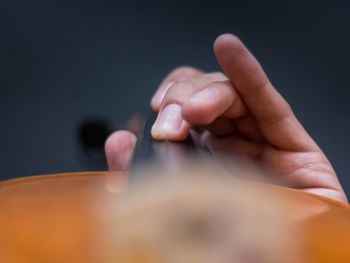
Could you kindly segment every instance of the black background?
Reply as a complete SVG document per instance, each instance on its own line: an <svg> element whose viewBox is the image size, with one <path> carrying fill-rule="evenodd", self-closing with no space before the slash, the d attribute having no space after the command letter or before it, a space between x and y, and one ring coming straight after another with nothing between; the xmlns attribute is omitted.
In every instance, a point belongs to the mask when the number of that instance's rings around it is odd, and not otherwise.
<svg viewBox="0 0 350 263"><path fill-rule="evenodd" d="M79 125L88 118L102 118L110 123L113 129L118 129L129 116L146 104L164 76L175 67L181 65L192 65L208 71L220 70L212 51L212 43L219 34L229 32L237 34L258 58L273 83L291 104L297 116L325 152L334 166L346 191L350 191L349 169L350 143L349 137L350 131L348 101L350 97L349 81L350 35L349 1L211 1L183 2L115 1L49 0L45 1L5 0L0 3L0 59L1 74L0 113L1 121L0 144L0 166L2 179L44 173L106 169L105 163L88 161L81 149L77 136Z"/></svg>

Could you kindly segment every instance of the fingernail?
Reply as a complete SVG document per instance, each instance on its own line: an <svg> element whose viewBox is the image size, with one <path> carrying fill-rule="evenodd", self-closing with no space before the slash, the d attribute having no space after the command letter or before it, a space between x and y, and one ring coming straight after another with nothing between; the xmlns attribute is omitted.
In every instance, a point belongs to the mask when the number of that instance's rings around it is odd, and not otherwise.
<svg viewBox="0 0 350 263"><path fill-rule="evenodd" d="M167 84L163 87L153 96L152 100L152 104L158 107L159 107L167 91L167 90L175 83L171 82Z"/></svg>
<svg viewBox="0 0 350 263"><path fill-rule="evenodd" d="M183 120L181 114L181 106L177 104L168 104L164 109L160 111L156 120L152 128L152 136L157 139L165 139L165 138L169 133L173 133L180 128L183 122Z"/></svg>
<svg viewBox="0 0 350 263"><path fill-rule="evenodd" d="M206 88L196 93L188 99L190 100L188 101L206 101L212 99L214 95L214 93L213 89L209 88Z"/></svg>

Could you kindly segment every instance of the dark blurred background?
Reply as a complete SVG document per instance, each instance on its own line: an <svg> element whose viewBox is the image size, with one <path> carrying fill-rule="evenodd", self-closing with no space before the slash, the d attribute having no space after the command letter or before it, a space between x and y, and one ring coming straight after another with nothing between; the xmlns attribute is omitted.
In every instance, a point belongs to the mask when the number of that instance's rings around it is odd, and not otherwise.
<svg viewBox="0 0 350 263"><path fill-rule="evenodd" d="M1 40L0 47L1 89L0 102L1 130L0 135L1 179L45 173L106 169L106 164L98 149L103 143L103 138L114 129L122 128L126 120L135 112L144 108L163 77L175 67L183 64L196 66L207 71L220 70L212 52L212 43L220 33L229 32L237 34L259 59L274 84L290 103L299 119L325 152L334 166L346 190L350 193L350 138L350 133L348 101L350 97L349 81L350 37L349 1L248 1L208 1L186 2L176 1L153 3L148 1L64 0L31 1L23 0L2 0L0 6L0 26ZM90 134L99 136L97 140L90 142Z"/></svg>

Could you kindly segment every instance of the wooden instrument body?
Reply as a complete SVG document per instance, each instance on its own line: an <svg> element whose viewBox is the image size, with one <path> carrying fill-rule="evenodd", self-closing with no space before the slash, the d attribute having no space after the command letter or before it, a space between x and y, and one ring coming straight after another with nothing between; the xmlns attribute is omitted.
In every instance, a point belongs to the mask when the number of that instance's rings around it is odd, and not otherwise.
<svg viewBox="0 0 350 263"><path fill-rule="evenodd" d="M37 176L0 182L0 262L14 263L37 262L101 262L99 253L100 229L104 227L96 214L96 206L101 206L101 196L110 196L114 198L118 196L118 183L126 175L122 172L93 172L89 173L78 173ZM329 199L287 188L275 186L267 186L276 191L281 191L295 201L299 214L311 215L301 219L297 222L303 229L303 237L305 250L309 255L310 262L350 262L350 210L349 206Z"/></svg>

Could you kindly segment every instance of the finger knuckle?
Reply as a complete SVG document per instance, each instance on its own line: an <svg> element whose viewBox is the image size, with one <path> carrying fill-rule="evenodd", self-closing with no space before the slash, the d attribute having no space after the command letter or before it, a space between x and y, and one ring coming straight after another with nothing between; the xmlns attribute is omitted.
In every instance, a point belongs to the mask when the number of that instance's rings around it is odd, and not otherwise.
<svg viewBox="0 0 350 263"><path fill-rule="evenodd" d="M190 80L185 80L187 81L183 81L175 83L170 87L164 97L163 102L167 104L171 102L176 102L181 104L182 100L183 101L191 95L194 87L194 83Z"/></svg>
<svg viewBox="0 0 350 263"><path fill-rule="evenodd" d="M189 75L193 75L193 74L201 72L200 70L192 66L186 65L182 65L184 66L179 66L175 68L171 71L171 74L178 74Z"/></svg>
<svg viewBox="0 0 350 263"><path fill-rule="evenodd" d="M168 93L176 93L181 90L181 91L191 89L193 86L193 82L189 80L185 81L183 81L175 83L169 88Z"/></svg>

